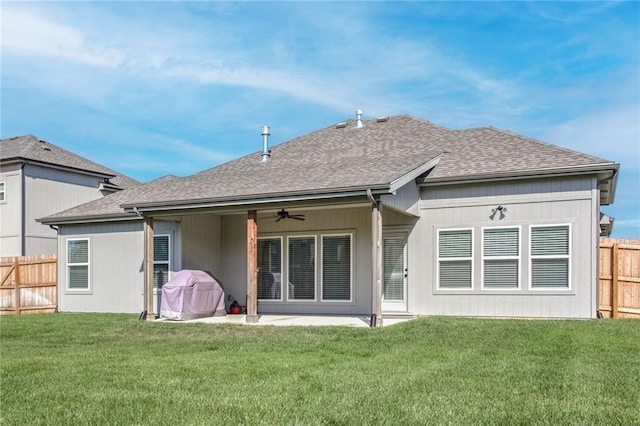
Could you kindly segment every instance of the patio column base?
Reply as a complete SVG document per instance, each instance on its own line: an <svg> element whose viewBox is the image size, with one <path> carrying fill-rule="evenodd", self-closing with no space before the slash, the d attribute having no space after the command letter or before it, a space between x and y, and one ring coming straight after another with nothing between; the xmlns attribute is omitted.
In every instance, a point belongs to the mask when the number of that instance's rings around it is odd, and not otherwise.
<svg viewBox="0 0 640 426"><path fill-rule="evenodd" d="M246 318L246 323L249 324L257 324L259 320L259 315L247 315Z"/></svg>

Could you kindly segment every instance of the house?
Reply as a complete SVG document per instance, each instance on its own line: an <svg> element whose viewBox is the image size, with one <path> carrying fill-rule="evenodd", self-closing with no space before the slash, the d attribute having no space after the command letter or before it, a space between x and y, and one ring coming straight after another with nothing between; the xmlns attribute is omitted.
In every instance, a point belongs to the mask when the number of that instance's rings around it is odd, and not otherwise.
<svg viewBox="0 0 640 426"><path fill-rule="evenodd" d="M592 318L597 314L598 258L600 206L613 203L619 164L490 127L450 130L410 116L395 116L364 120L360 116L268 148L269 127L262 128L264 150L184 178L167 176L41 219L42 223L59 226L59 274L59 310L64 311L141 312L157 313L161 286L179 269L203 269L221 279L230 298L247 304L247 322L255 322L260 314L294 314L376 315L378 323L385 317L403 315L441 315L507 317Z"/></svg>
<svg viewBox="0 0 640 426"><path fill-rule="evenodd" d="M48 226L36 222L37 219L74 206L138 184L135 180L65 150L51 143L38 139L33 134L0 140L0 257L46 254L57 253L57 232Z"/></svg>

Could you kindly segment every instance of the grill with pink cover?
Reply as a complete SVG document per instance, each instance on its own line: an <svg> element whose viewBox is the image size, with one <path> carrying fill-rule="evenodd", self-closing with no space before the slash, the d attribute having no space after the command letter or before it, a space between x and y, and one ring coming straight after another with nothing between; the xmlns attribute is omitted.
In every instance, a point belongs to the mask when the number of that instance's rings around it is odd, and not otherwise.
<svg viewBox="0 0 640 426"><path fill-rule="evenodd" d="M176 320L185 320L206 317L226 315L225 306L225 295L221 283L204 271L196 270L181 270L167 283L162 288L162 294L160 315L165 318Z"/></svg>

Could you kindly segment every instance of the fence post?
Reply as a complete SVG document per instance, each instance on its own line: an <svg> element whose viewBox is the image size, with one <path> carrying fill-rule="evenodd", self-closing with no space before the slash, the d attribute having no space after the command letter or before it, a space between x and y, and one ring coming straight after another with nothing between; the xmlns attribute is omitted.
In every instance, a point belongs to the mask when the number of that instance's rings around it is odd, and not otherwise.
<svg viewBox="0 0 640 426"><path fill-rule="evenodd" d="M619 289L618 281L619 273L619 269L618 265L619 261L619 257L618 252L619 248L619 244L617 242L613 244L612 251L612 278L611 282L612 287L611 292L612 318L617 318L619 315L618 308L619 310L619 295L618 297Z"/></svg>
<svg viewBox="0 0 640 426"><path fill-rule="evenodd" d="M14 311L16 315L20 315L20 273L19 275L20 264L18 258L14 257L13 261L14 273Z"/></svg>

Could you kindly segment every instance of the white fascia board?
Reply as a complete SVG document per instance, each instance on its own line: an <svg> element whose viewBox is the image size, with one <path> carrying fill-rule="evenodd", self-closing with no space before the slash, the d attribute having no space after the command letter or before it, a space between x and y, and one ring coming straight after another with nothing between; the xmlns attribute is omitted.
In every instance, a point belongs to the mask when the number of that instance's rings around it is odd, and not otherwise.
<svg viewBox="0 0 640 426"><path fill-rule="evenodd" d="M391 182L390 187L390 191L393 193L408 183L414 180L421 175L429 170L433 168L438 164L442 154L430 160L418 167Z"/></svg>
<svg viewBox="0 0 640 426"><path fill-rule="evenodd" d="M78 224L93 223L114 222L129 221L142 220L141 216L130 214L122 214L118 215L104 215L84 216L57 218L46 218L36 219L36 221L45 225L55 225Z"/></svg>

